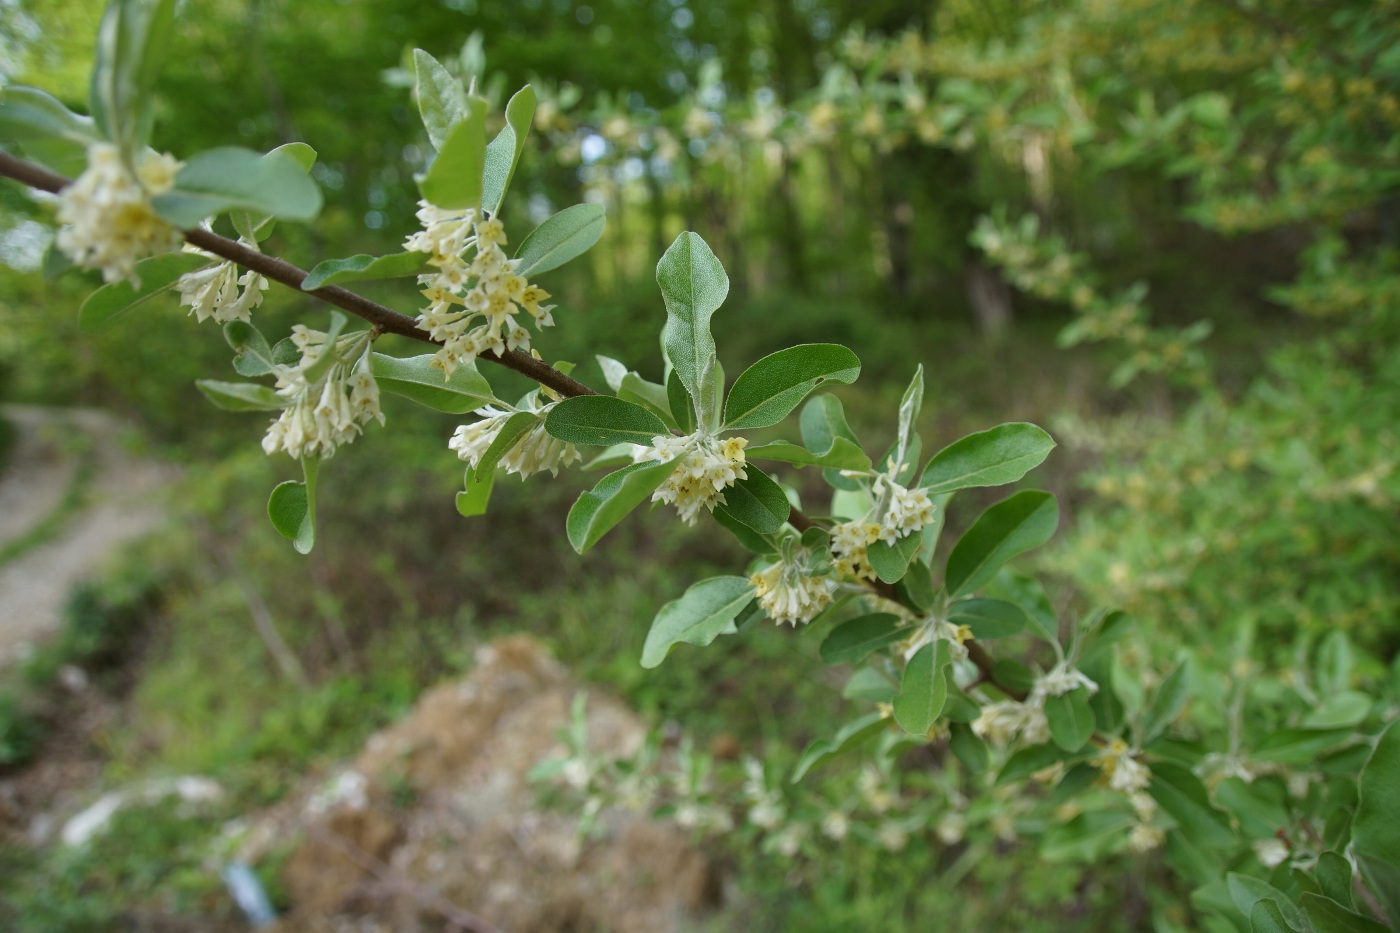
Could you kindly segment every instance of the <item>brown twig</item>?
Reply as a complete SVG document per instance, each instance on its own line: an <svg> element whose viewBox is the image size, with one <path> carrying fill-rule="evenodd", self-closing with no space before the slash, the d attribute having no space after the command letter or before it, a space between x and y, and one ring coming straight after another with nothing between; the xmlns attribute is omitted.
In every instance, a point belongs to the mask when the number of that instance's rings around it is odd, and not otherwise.
<svg viewBox="0 0 1400 933"><path fill-rule="evenodd" d="M185 239L194 246L225 259L231 260L289 288L312 296L366 320L381 331L436 344L427 333L419 329L413 318L338 286L327 286L312 290L301 288L308 272L287 261L260 253L240 243L202 229L185 231ZM518 350L508 350L503 353L486 353L482 358L520 373L566 397L596 394L592 389L544 363ZM0 173L36 189L56 194L71 183L69 179L0 151Z"/></svg>

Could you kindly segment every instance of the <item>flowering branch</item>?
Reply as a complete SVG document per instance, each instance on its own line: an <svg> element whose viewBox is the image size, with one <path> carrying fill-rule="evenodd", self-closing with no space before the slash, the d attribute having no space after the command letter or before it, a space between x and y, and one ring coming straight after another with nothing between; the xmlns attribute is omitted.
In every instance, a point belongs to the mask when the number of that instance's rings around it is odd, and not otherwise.
<svg viewBox="0 0 1400 933"><path fill-rule="evenodd" d="M325 286L311 291L300 287L308 273L290 262L258 252L240 243L203 229L190 229L182 234L190 244L227 260L233 261L289 288L312 296L366 320L384 333L390 333L433 344L437 343L410 317L339 286ZM591 388L521 351L507 349L499 352L491 351L483 352L480 357L520 373L566 397L597 394ZM32 188L57 194L73 182L69 179L0 151L0 173Z"/></svg>

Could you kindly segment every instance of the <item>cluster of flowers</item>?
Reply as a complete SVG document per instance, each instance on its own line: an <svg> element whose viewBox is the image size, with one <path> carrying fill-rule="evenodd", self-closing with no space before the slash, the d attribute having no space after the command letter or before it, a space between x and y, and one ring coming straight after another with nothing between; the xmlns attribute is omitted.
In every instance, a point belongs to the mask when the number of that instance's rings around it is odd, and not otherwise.
<svg viewBox="0 0 1400 933"><path fill-rule="evenodd" d="M752 575L749 580L763 610L777 623L789 622L794 626L809 621L832 603L836 589L836 582L830 574L830 562L811 550L785 542L789 548L781 560Z"/></svg>
<svg viewBox="0 0 1400 933"><path fill-rule="evenodd" d="M88 148L88 167L78 179L60 194L57 217L63 226L54 240L59 250L80 267L100 270L106 283L125 280L139 287L135 264L146 256L178 250L183 235L156 215L150 198L169 191L182 164L167 154L146 153L137 167L126 165L115 145L98 141Z"/></svg>
<svg viewBox="0 0 1400 933"><path fill-rule="evenodd" d="M712 512L717 505L725 503L724 489L747 477L744 450L748 442L742 436L719 439L706 431L701 430L687 436L680 437L661 435L654 437L651 447L640 448L633 454L636 462L676 462L676 469L654 493L651 501L674 505L686 525L695 525L702 509Z"/></svg>
<svg viewBox="0 0 1400 933"><path fill-rule="evenodd" d="M469 363L484 352L502 353L507 349L529 350L530 334L515 318L523 312L530 314L537 327L553 326L552 305L541 304L551 296L515 272L520 260L509 260L501 247L508 241L502 223L494 217L488 218L472 209L446 210L422 200L417 216L425 228L406 239L404 249L430 254L427 263L437 271L418 277L429 303L417 319L418 326L442 344L435 359L449 376L458 365ZM466 258L468 251L475 252L470 261Z"/></svg>
<svg viewBox="0 0 1400 933"><path fill-rule="evenodd" d="M511 417L522 412L537 415L537 422L523 433L519 439L499 461L509 474L518 474L522 480L534 474L548 470L552 476L557 476L558 471L582 460L582 455L573 444L564 442L548 434L544 426L545 415L557 401L541 402L541 394L545 389L529 393L514 410L504 410L488 405L474 411L482 420L456 428L448 446L473 468L477 467Z"/></svg>
<svg viewBox="0 0 1400 933"><path fill-rule="evenodd" d="M269 455L281 449L294 458L317 456L324 459L332 456L337 447L354 440L370 420L385 421L380 409L378 387L370 369L371 331L361 331L340 337L330 346L326 333L295 325L291 339L302 355L296 365L278 365L275 370L279 395L287 400L287 406L269 428L261 445ZM334 362L323 370L318 364L327 352L335 354Z"/></svg>
<svg viewBox="0 0 1400 933"><path fill-rule="evenodd" d="M237 265L231 261L219 261L211 255L186 245L187 251L208 255L216 262L211 266L182 275L177 283L181 306L188 305L201 323L210 319L220 324L236 320L246 322L250 320L251 310L259 306L269 285L267 279L251 269L239 276ZM240 237L239 243L253 249L258 248L256 243Z"/></svg>

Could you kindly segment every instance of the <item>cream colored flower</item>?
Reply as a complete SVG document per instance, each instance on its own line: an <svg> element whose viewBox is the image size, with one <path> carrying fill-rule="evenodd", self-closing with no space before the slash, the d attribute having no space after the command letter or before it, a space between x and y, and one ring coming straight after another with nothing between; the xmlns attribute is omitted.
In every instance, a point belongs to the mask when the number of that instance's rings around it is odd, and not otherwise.
<svg viewBox="0 0 1400 933"><path fill-rule="evenodd" d="M482 420L458 427L447 445L475 469L510 417L522 411L536 414L539 418L498 461L508 474L517 474L523 480L534 474L548 470L552 476L557 476L558 471L582 460L582 455L576 446L553 437L544 428L544 416L556 402L541 403L539 392L534 392L524 398L516 412L485 406L474 411Z"/></svg>
<svg viewBox="0 0 1400 933"><path fill-rule="evenodd" d="M785 556L777 562L751 576L750 580L761 607L777 623L789 622L795 626L809 621L834 601L835 581L824 568L817 566L810 551L789 545Z"/></svg>
<svg viewBox="0 0 1400 933"><path fill-rule="evenodd" d="M717 438L704 430L684 437L655 436L651 447L638 449L633 455L636 462L675 462L677 467L654 493L651 500L674 505L685 523L694 526L702 509L712 512L716 506L725 502L724 490L738 481L747 477L744 449L748 442L743 437Z"/></svg>
<svg viewBox="0 0 1400 933"><path fill-rule="evenodd" d="M139 287L134 265L142 258L179 249L183 235L156 215L150 199L171 189L181 164L168 155L147 152L135 172L123 162L116 145L97 141L88 148L88 167L76 181L60 193L57 219L64 225L54 240L60 251L81 267L101 270L105 282L125 280Z"/></svg>
<svg viewBox="0 0 1400 933"><path fill-rule="evenodd" d="M1100 769L1110 788L1131 796L1146 790L1150 784L1151 772L1148 766L1137 760L1135 751L1128 746L1121 738L1114 738L1091 763Z"/></svg>
<svg viewBox="0 0 1400 933"><path fill-rule="evenodd" d="M237 264L231 261L223 261L211 266L182 275L176 284L181 306L189 306L199 322L211 319L220 324L235 320L249 322L252 310L261 304L269 280L250 269L239 277ZM256 248L256 244L240 238L240 244Z"/></svg>
<svg viewBox="0 0 1400 933"><path fill-rule="evenodd" d="M374 419L384 424L384 417L380 409L378 388L370 369L370 331L364 331L340 337L335 344L339 359L317 378L308 378L308 373L326 351L326 334L295 324L292 339L302 354L298 364L276 368L278 392L289 404L267 430L262 446L269 455L281 449L294 458L315 456L329 459L339 446L352 442L362 431L363 425Z"/></svg>

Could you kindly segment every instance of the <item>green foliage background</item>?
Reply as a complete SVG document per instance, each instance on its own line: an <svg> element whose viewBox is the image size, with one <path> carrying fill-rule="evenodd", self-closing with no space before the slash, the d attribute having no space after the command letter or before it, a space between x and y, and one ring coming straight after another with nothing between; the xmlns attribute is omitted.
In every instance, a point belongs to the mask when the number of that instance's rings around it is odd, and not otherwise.
<svg viewBox="0 0 1400 933"><path fill-rule="evenodd" d="M855 347L865 365L861 383L841 391L857 430L869 440L919 360L931 386L920 429L941 443L1000 420L1047 423L1063 445L1036 481L1061 493L1073 519L1042 562L1066 606L1123 605L1140 624L1122 668L1143 680L1162 677L1183 650L1228 660L1243 635L1277 689L1315 689L1312 649L1328 632L1345 631L1360 649L1359 683L1379 693L1400 647L1396 505L1400 490L1397 210L1400 71L1394 3L1258 3L852 3L779 0L444 3L188 0L159 92L155 146L179 155L230 143L264 150L296 138L315 145L328 206L314 228L279 227L277 251L306 268L327 257L392 251L415 226L412 178L428 148L405 88L405 52L416 44L478 76L489 96L531 80L561 116L529 146L505 221L518 242L527 213L594 198L608 206L609 232L589 257L551 275L560 324L540 346L547 359L574 359L595 384L594 352L648 369L662 312L651 270L678 231L697 229L723 259L734 285L719 351L730 373L788 343L830 341ZM266 490L295 471L257 451L258 420L211 409L189 384L228 365L225 344L172 311L143 329L80 337L74 310L91 283L70 275L49 283L19 258L0 280L0 399L114 406L141 420L156 452L190 464L181 488L182 531L151 544L134 573L161 593L123 729L111 737L112 780L159 771L218 773L248 806L276 799L303 769L353 749L371 729L405 711L420 688L469 664L471 646L506 629L538 632L585 678L605 683L656 720L674 719L701 738L729 734L779 761L850 716L818 678L815 641L764 628L644 672L636 664L651 614L704 571L733 572L734 556L720 534L682 535L672 522L636 517L582 560L558 534L575 486L502 483L489 515L467 526L451 507L461 467L443 446L457 419L385 404L393 431L372 431L330 464L323 480L319 550L294 564L261 513ZM772 929L909 924L936 911L952 928L1145 929L1153 905L1166 929L1192 929L1184 891L1152 860L1122 865L1123 879L1067 864L1045 869L1028 850L980 862L962 886L939 887L948 853L921 843L900 855L842 848L793 874L772 855L736 853L747 901ZM36 27L8 51L7 79L42 85L81 110L100 3L32 0L16 8ZM647 171L662 128L679 129L696 107L727 127L753 118L770 98L809 116L825 104L835 113L832 140L765 159L762 141L691 140L665 171ZM80 908L104 919L153 899L181 912L193 874L150 885L90 864L40 860L10 877L86 887ZM246 630L249 593L271 605L307 675L307 686L285 679ZM967 282L994 266L1016 287L1010 329L985 335L975 328ZM0 186L4 244L50 207ZM258 317L283 329L308 309L299 298L274 291ZM1020 251L989 249L986 235L1036 217ZM392 283L365 289L384 303L411 311L412 289ZM122 856L158 864L171 850L157 839ZM949 519L964 528L987 501L967 495ZM602 155L583 166L568 147L595 138ZM1056 350L1054 336L1070 324L1086 343ZM1126 360L1142 377L1114 389ZM1186 333L1204 317L1215 333Z"/></svg>

